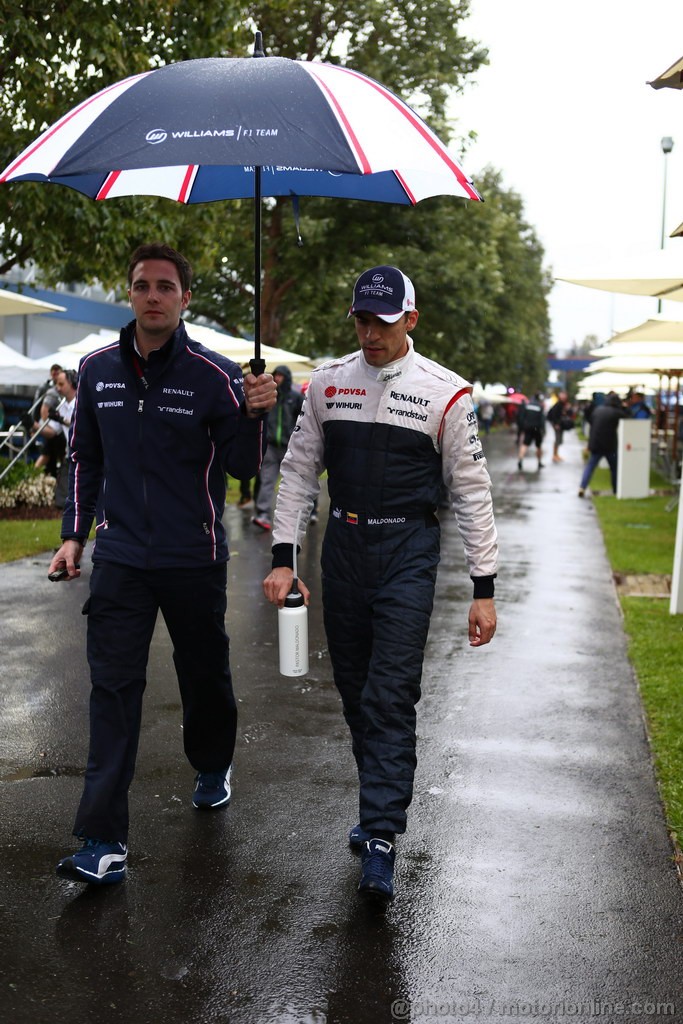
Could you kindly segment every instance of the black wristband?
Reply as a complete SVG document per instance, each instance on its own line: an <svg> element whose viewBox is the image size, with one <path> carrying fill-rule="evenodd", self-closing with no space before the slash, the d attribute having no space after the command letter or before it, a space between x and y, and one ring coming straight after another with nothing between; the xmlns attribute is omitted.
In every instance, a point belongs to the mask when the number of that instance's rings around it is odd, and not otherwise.
<svg viewBox="0 0 683 1024"><path fill-rule="evenodd" d="M480 577L471 577L474 586L473 599L486 599L494 597L494 581L497 574Z"/></svg>
<svg viewBox="0 0 683 1024"><path fill-rule="evenodd" d="M293 568L293 545L286 543L278 543L273 545L272 550L272 568L284 567Z"/></svg>

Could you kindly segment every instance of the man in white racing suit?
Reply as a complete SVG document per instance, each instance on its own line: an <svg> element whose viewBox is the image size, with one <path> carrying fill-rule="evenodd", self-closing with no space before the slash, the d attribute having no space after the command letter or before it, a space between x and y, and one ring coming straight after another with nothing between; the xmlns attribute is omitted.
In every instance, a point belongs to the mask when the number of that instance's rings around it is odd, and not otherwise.
<svg viewBox="0 0 683 1024"><path fill-rule="evenodd" d="M404 832L416 764L416 706L420 696L422 664L432 608L439 553L440 530L436 512L442 487L446 488L464 546L475 594L468 615L469 643L477 648L491 641L495 631L494 585L497 545L489 478L468 381L416 352L409 334L418 322L413 284L397 267L379 266L364 272L355 283L351 308L360 348L350 355L329 361L314 371L304 406L281 467L282 477L274 518L272 571L263 582L267 599L281 607L291 585L297 514L304 522L319 489L319 476L326 468L331 509L321 556L324 619L335 682L340 692L358 769L360 822L348 835L352 848L361 853L360 895L384 905L394 897L395 834ZM309 589L299 580L299 587L308 603Z"/></svg>

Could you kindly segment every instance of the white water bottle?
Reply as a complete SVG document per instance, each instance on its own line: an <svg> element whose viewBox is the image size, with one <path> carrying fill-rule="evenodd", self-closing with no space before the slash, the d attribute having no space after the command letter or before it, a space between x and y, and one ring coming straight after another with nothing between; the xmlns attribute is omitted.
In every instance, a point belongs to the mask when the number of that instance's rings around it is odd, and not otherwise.
<svg viewBox="0 0 683 1024"><path fill-rule="evenodd" d="M290 591L285 600L284 607L278 609L279 670L282 675L295 677L307 674L309 666L308 651L308 628L307 609L303 596L298 589L297 552L301 511L297 513L293 550L293 578Z"/></svg>
<svg viewBox="0 0 683 1024"><path fill-rule="evenodd" d="M307 674L309 666L308 651L308 628L307 609L303 596L298 589L298 580L294 578L292 588L286 598L283 608L278 609L279 670L282 675L295 677Z"/></svg>

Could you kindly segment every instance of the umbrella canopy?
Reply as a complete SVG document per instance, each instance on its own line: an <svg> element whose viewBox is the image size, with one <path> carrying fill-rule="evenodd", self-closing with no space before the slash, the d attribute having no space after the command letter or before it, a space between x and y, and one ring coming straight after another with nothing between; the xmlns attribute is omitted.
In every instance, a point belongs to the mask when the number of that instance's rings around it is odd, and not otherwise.
<svg viewBox="0 0 683 1024"><path fill-rule="evenodd" d="M40 181L64 184L98 200L130 195L160 195L185 203L249 197L255 198L255 355L260 359L260 211L262 195L317 195L413 204L430 195L445 194L476 200L481 198L455 158L421 118L398 97L374 80L343 66L262 56L261 37L257 32L253 58L204 58L167 65L126 79L95 94L51 126L0 174L0 182Z"/></svg>
<svg viewBox="0 0 683 1024"><path fill-rule="evenodd" d="M594 392L603 393L613 391L624 397L631 388L651 396L659 391L660 385L659 377L655 374L637 373L620 373L601 371L595 373L587 374L580 383L576 396L581 400L590 399Z"/></svg>
<svg viewBox="0 0 683 1024"><path fill-rule="evenodd" d="M521 393L511 393L504 396L501 404L511 404L520 405L528 401L528 397Z"/></svg>
<svg viewBox="0 0 683 1024"><path fill-rule="evenodd" d="M683 89L683 56L673 64L656 78L648 83L655 89L668 88Z"/></svg>
<svg viewBox="0 0 683 1024"><path fill-rule="evenodd" d="M609 339L609 344L622 343L627 344L636 343L678 343L683 342L683 320L671 320L661 316L653 316L635 327L618 333Z"/></svg>
<svg viewBox="0 0 683 1024"><path fill-rule="evenodd" d="M98 199L130 195L161 195L186 203L254 196L254 167L263 167L261 195L317 195L412 203L436 194L450 194L476 200L480 197L452 154L414 111L379 83L350 69L336 65L271 58L203 58L165 66L123 80L82 103L47 130L3 171L0 182L30 180L58 182Z"/></svg>
<svg viewBox="0 0 683 1024"><path fill-rule="evenodd" d="M51 312L65 312L65 307L25 296L10 290L0 289L0 316L39 314Z"/></svg>
<svg viewBox="0 0 683 1024"><path fill-rule="evenodd" d="M614 264L610 266L573 274L557 276L556 280L616 293L646 296L675 301L683 301L683 260L680 256L674 258L670 250L660 250L646 256L642 260L625 265Z"/></svg>
<svg viewBox="0 0 683 1024"><path fill-rule="evenodd" d="M597 359L591 364L591 370L595 372L603 371L637 373L658 373L671 376L683 373L683 348L679 347L678 354L654 354L647 356L612 355L605 358Z"/></svg>
<svg viewBox="0 0 683 1024"><path fill-rule="evenodd" d="M660 363L670 358L675 360L680 359L683 352L683 342L619 341L620 336L616 336L617 340L613 340L602 346L591 350L590 354L600 359L618 357L623 360L636 359L645 359L656 360Z"/></svg>

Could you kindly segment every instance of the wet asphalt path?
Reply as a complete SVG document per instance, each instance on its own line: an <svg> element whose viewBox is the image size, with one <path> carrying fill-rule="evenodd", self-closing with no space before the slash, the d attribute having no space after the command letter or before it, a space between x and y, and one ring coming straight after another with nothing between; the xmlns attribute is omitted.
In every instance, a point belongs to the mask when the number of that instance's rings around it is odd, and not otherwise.
<svg viewBox="0 0 683 1024"><path fill-rule="evenodd" d="M228 510L232 542L229 612L233 668L241 712L232 805L226 812L201 816L189 806L193 773L182 757L179 702L165 629L159 625L152 648L137 775L131 793L130 877L124 885L96 891L53 875L56 860L73 845L70 834L86 753L88 681L84 652L83 584L52 586L45 578L48 556L0 566L1 719L0 1024L158 1024L372 1024L400 1020L683 1020L683 901L655 785L640 707L605 554L591 504L576 497L581 455L575 438L567 438L564 463L518 474L512 435L499 434L486 441L494 484L501 546L501 574L497 590L499 629L493 645L476 652L466 646L466 617L470 591L456 529L446 522L436 605L427 653L419 721L419 766L409 831L399 844L396 902L384 917L368 913L355 896L359 868L344 839L357 816L354 767L326 652L317 600L310 611L311 673L301 682L277 674L276 613L262 600L260 582L269 565L269 539L250 527L248 513ZM319 525L311 528L299 570L317 594Z"/></svg>

